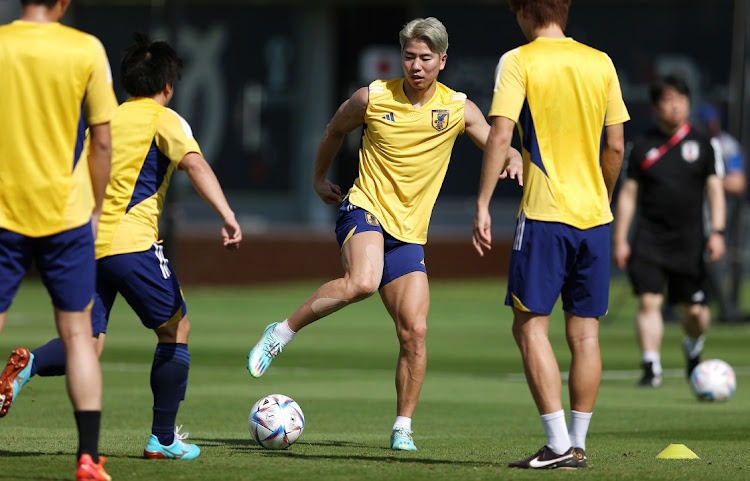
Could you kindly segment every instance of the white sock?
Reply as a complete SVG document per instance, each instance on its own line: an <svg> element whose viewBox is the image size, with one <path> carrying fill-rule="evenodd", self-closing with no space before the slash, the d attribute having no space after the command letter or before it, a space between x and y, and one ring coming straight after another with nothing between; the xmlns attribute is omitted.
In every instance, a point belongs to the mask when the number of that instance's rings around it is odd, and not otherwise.
<svg viewBox="0 0 750 481"><path fill-rule="evenodd" d="M553 450L557 454L563 454L571 448L571 444L566 424L564 409L556 412L542 415L540 416L542 421L547 438L547 446Z"/></svg>
<svg viewBox="0 0 750 481"><path fill-rule="evenodd" d="M657 376L662 374L662 367L660 361L660 353L657 351L645 351L642 356L642 360L645 364L651 362L652 366L653 374Z"/></svg>
<svg viewBox="0 0 750 481"><path fill-rule="evenodd" d="M278 324L274 329L274 333L284 345L285 345L292 341L296 333L296 332L291 330L288 324L288 320L284 320L283 322Z"/></svg>
<svg viewBox="0 0 750 481"><path fill-rule="evenodd" d="M393 426L393 429L402 428L411 431L411 425L412 419L409 417L401 416L397 416L395 422Z"/></svg>
<svg viewBox="0 0 750 481"><path fill-rule="evenodd" d="M570 441L573 447L581 448L585 450L585 441L591 418L593 413L587 413L571 410L569 429L569 435Z"/></svg>
<svg viewBox="0 0 750 481"><path fill-rule="evenodd" d="M704 346L705 339L705 335L701 335L697 338L693 338L689 336L685 336L683 340L683 346L688 357L692 359L698 357L702 353Z"/></svg>

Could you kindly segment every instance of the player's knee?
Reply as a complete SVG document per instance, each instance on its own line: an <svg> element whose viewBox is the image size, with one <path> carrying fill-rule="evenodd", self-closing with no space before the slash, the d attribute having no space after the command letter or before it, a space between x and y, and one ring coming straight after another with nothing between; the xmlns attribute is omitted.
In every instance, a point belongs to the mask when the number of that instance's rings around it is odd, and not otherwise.
<svg viewBox="0 0 750 481"><path fill-rule="evenodd" d="M512 333L516 342L519 347L526 345L535 344L535 341L542 338L547 339L547 332L542 326L532 325L528 322L518 321L514 321L512 327Z"/></svg>
<svg viewBox="0 0 750 481"><path fill-rule="evenodd" d="M369 276L359 278L350 280L350 298L355 301L362 300L371 296L378 290L379 285L379 281Z"/></svg>
<svg viewBox="0 0 750 481"><path fill-rule="evenodd" d="M583 330L572 333L568 332L566 336L569 347L573 352L581 352L595 350L599 350L599 344L598 333L595 331L589 331Z"/></svg>
<svg viewBox="0 0 750 481"><path fill-rule="evenodd" d="M165 325L155 329L154 330L160 343L187 343L191 327L192 326L185 315L180 321Z"/></svg>
<svg viewBox="0 0 750 481"><path fill-rule="evenodd" d="M639 296L639 311L642 313L660 313L663 302L663 295L659 294L648 293L644 293Z"/></svg>
<svg viewBox="0 0 750 481"><path fill-rule="evenodd" d="M417 323L411 323L407 326L401 325L398 329L398 334L403 347L413 349L424 346L427 333L427 327L426 322L419 322Z"/></svg>
<svg viewBox="0 0 750 481"><path fill-rule="evenodd" d="M187 317L188 316L184 316L177 324L177 331L186 335L190 332L191 328L191 325Z"/></svg>
<svg viewBox="0 0 750 481"><path fill-rule="evenodd" d="M699 319L703 317L708 308L705 304L690 304L685 311L688 317L692 319Z"/></svg>

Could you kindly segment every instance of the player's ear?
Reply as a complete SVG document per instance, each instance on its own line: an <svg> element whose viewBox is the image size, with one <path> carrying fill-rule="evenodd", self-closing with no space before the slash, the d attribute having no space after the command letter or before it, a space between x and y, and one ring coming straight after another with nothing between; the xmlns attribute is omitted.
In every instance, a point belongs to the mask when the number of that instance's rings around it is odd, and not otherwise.
<svg viewBox="0 0 750 481"><path fill-rule="evenodd" d="M62 19L62 17L65 13L70 3L70 0L58 0L58 4L60 8L60 16Z"/></svg>
<svg viewBox="0 0 750 481"><path fill-rule="evenodd" d="M447 53L444 53L441 57L440 61L440 65L439 70L441 70L441 71L445 68L447 57Z"/></svg>

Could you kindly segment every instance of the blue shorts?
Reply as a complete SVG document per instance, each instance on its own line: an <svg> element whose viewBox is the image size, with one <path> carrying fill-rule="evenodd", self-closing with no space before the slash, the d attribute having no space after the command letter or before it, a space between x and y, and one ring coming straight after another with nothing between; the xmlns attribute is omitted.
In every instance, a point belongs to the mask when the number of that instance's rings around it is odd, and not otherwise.
<svg viewBox="0 0 750 481"><path fill-rule="evenodd" d="M582 317L600 317L607 313L609 294L610 255L610 229L609 224L581 230L565 224L526 219L522 212L517 222L510 262L507 293L505 304L525 311L543 315L550 315L558 297L562 297L562 307L565 312Z"/></svg>
<svg viewBox="0 0 750 481"><path fill-rule="evenodd" d="M96 296L92 316L93 335L106 332L110 312L117 294L120 293L137 315L145 327L153 329L177 322L186 315L187 309L179 283L168 267L168 260L164 257L162 245L154 244L149 250L141 252L115 255L102 258L97 261L97 277Z"/></svg>
<svg viewBox="0 0 750 481"><path fill-rule="evenodd" d="M62 311L77 312L88 310L94 297L96 264L92 226L88 223L83 226L45 237L35 238L26 236L0 228L0 313L7 312L19 287L33 260L50 295L54 307Z"/></svg>
<svg viewBox="0 0 750 481"><path fill-rule="evenodd" d="M335 230L338 242L341 249L351 236L362 232L373 231L381 233L384 239L384 265L382 278L379 289L394 280L409 273L418 271L427 273L424 261L424 249L422 245L403 242L395 238L383 230L378 220L369 212L356 206L345 200L340 208Z"/></svg>

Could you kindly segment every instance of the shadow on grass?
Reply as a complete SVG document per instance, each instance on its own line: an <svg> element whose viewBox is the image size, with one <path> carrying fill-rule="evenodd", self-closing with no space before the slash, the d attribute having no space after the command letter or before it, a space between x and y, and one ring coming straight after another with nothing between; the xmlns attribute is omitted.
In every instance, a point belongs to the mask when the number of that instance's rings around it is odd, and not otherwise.
<svg viewBox="0 0 750 481"><path fill-rule="evenodd" d="M0 475L0 480L8 480L17 481L24 480L47 481L66 481L70 480L70 476L60 477L52 477L44 476L42 477L34 475L22 475L20 476L15 474L11 476Z"/></svg>
<svg viewBox="0 0 750 481"><path fill-rule="evenodd" d="M381 462L389 464L398 463L451 466L478 467L490 467L493 463L439 459L416 458L414 452L406 454L404 451L404 457L398 457L395 455L371 456L365 455L328 455L306 454L289 451L267 451L265 450L258 453L268 457L277 456L282 456L287 458L304 460L359 461ZM394 452L388 448L382 448L391 453Z"/></svg>
<svg viewBox="0 0 750 481"><path fill-rule="evenodd" d="M331 460L335 461L348 460L370 461L390 463L415 463L429 465L448 465L474 467L487 467L493 463L420 458L414 457L416 452L401 452L397 455L393 450L387 447L375 447L367 444L344 441L298 442L294 446L303 446L329 448L355 448L369 450L379 450L389 453L378 456L349 454L330 455L301 453L293 450L269 450L263 448L251 440L243 439L205 439L195 439L200 446L223 446L242 451L256 453L268 458L279 457L306 460ZM405 457L397 457L401 455Z"/></svg>
<svg viewBox="0 0 750 481"><path fill-rule="evenodd" d="M22 457L43 456L47 456L51 453L37 452L10 451L0 450L0 457ZM2 473L0 473L0 479L2 479Z"/></svg>
<svg viewBox="0 0 750 481"><path fill-rule="evenodd" d="M195 442L201 446L223 446L235 448L243 448L264 449L252 440L243 438L235 439L198 438L195 438ZM367 448L371 448L373 447L365 444L345 441L322 441L320 442L297 442L296 445L305 445L319 447L346 447Z"/></svg>

